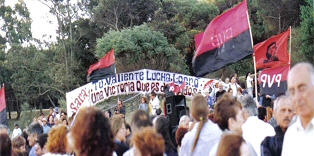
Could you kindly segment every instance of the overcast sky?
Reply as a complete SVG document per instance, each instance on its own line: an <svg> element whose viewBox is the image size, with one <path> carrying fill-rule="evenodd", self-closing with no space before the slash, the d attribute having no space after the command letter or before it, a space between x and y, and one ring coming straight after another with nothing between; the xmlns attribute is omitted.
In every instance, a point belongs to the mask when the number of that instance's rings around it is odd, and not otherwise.
<svg viewBox="0 0 314 156"><path fill-rule="evenodd" d="M40 2L37 0L24 0L28 9L30 13L30 16L33 21L31 27L33 38L49 41L56 41L56 36L57 24L56 17L55 17L49 13L49 11L48 7L44 5ZM18 0L5 0L5 4L14 7L14 4L18 2ZM46 33L47 35L48 36L44 37L43 37Z"/></svg>

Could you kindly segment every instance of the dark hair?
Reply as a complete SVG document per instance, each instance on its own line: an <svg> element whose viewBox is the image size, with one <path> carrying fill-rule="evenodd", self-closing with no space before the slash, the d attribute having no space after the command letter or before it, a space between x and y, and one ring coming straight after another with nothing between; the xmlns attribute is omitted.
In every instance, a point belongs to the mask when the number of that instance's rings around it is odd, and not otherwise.
<svg viewBox="0 0 314 156"><path fill-rule="evenodd" d="M271 54L269 53L269 49L272 45L276 45L276 42L272 42L272 43L268 45L266 52L266 56L268 60L271 58Z"/></svg>
<svg viewBox="0 0 314 156"><path fill-rule="evenodd" d="M264 121L265 117L266 119L267 111L265 107L259 107L258 110L258 117L259 119Z"/></svg>
<svg viewBox="0 0 314 156"><path fill-rule="evenodd" d="M137 110L134 114L131 120L131 122L132 128L136 128L139 129L143 127L145 127L152 126L152 122L150 118L148 113L145 111L141 110Z"/></svg>
<svg viewBox="0 0 314 156"><path fill-rule="evenodd" d="M169 124L168 120L164 117L162 116L158 116L160 117L157 117L155 124L156 131L163 136L163 138L165 141L166 153L171 152L173 150L175 150L175 147L171 140L169 132Z"/></svg>
<svg viewBox="0 0 314 156"><path fill-rule="evenodd" d="M222 96L215 106L214 113L214 119L215 121L222 130L229 129L228 126L228 122L229 118L233 118L236 119L237 112L242 109L241 104L236 98L232 97L228 94L223 94Z"/></svg>
<svg viewBox="0 0 314 156"><path fill-rule="evenodd" d="M38 135L43 134L43 130L42 126L38 123L33 123L28 127L28 131L26 131L30 134L37 134Z"/></svg>
<svg viewBox="0 0 314 156"><path fill-rule="evenodd" d="M163 112L162 111L159 107L156 111L156 114L159 115Z"/></svg>
<svg viewBox="0 0 314 156"><path fill-rule="evenodd" d="M246 81L247 79L247 78L250 73L251 72L247 72L245 78Z"/></svg>
<svg viewBox="0 0 314 156"><path fill-rule="evenodd" d="M13 138L12 143L12 148L15 149L19 149L21 146L26 145L26 141L24 137L20 136L17 136Z"/></svg>
<svg viewBox="0 0 314 156"><path fill-rule="evenodd" d="M48 134L42 134L37 137L37 141L36 141L39 145L42 149L43 148L47 142Z"/></svg>
<svg viewBox="0 0 314 156"><path fill-rule="evenodd" d="M125 126L127 130L128 128L130 132L132 132L130 124L126 123Z"/></svg>
<svg viewBox="0 0 314 156"><path fill-rule="evenodd" d="M0 155L3 156L11 156L12 151L12 147L10 146L12 146L11 141L9 135L5 133L1 133L0 136Z"/></svg>
<svg viewBox="0 0 314 156"><path fill-rule="evenodd" d="M156 97L156 94L153 90L151 93L152 96Z"/></svg>

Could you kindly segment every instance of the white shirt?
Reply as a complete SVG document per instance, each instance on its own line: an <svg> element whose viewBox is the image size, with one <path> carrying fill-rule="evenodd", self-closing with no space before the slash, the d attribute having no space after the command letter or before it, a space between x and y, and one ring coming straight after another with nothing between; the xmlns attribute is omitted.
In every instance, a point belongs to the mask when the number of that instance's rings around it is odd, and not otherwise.
<svg viewBox="0 0 314 156"><path fill-rule="evenodd" d="M22 133L21 129L19 128L15 129L15 127L12 133L12 141L14 137L15 139L16 136L20 136Z"/></svg>
<svg viewBox="0 0 314 156"><path fill-rule="evenodd" d="M232 84L231 82L230 84L231 89L232 88L234 98L235 97L237 97L237 91L238 87L241 87L236 83Z"/></svg>
<svg viewBox="0 0 314 156"><path fill-rule="evenodd" d="M296 122L291 125L286 132L284 138L283 146L282 151L282 156L294 156L298 155L302 156L313 155L314 153L314 117L305 129L302 126L300 117L298 115Z"/></svg>
<svg viewBox="0 0 314 156"><path fill-rule="evenodd" d="M189 132L187 132L184 136L182 140L181 148L180 152L180 156L205 156L209 155L210 152L214 145L218 143L220 139L222 132L218 126L218 125L209 120L203 126L199 136L198 142L193 152L194 153L191 153L193 144L194 144L195 138L199 124L199 122L195 124L194 128Z"/></svg>
<svg viewBox="0 0 314 156"><path fill-rule="evenodd" d="M156 110L160 108L160 102L156 94L156 97L152 100L150 102L152 106L152 115L156 115Z"/></svg>
<svg viewBox="0 0 314 156"><path fill-rule="evenodd" d="M252 88L252 83L253 79L249 76L247 76L246 83L247 88Z"/></svg>
<svg viewBox="0 0 314 156"><path fill-rule="evenodd" d="M242 126L243 134L244 141L245 140L251 144L255 151L258 156L262 155L261 154L261 149L260 151L261 143L267 136L274 136L275 134L274 128L269 124L257 118L259 117L256 116L250 116Z"/></svg>

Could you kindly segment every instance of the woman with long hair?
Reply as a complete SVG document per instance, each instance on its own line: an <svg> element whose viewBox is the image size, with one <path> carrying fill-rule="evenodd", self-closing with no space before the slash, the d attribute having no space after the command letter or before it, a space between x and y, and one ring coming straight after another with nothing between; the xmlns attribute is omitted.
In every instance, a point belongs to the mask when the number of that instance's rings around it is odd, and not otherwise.
<svg viewBox="0 0 314 156"><path fill-rule="evenodd" d="M45 154L45 156L52 156L67 155L67 153L71 153L70 147L68 145L68 140L66 136L67 136L68 130L66 125L61 124L56 126L55 126L49 131L47 141L47 147L48 153Z"/></svg>
<svg viewBox="0 0 314 156"><path fill-rule="evenodd" d="M174 145L171 140L169 132L169 124L168 120L164 117L162 116L158 116L156 120L154 126L157 132L162 135L164 140L165 140L165 145L166 149L165 152L167 156L177 156L178 154L176 149Z"/></svg>
<svg viewBox="0 0 314 156"><path fill-rule="evenodd" d="M125 152L129 149L126 143L126 126L124 118L119 115L115 115L110 119L111 129L112 130L114 137L114 141L116 146L115 151L116 152L118 156L122 156L124 152Z"/></svg>
<svg viewBox="0 0 314 156"><path fill-rule="evenodd" d="M182 144L180 154L181 156L208 155L215 144L219 142L222 133L218 125L207 119L210 112L209 108L208 107L206 99L201 95L197 95L193 98L192 103L192 109L191 107L192 116L194 119L196 123L193 128L190 132L186 133L182 141Z"/></svg>

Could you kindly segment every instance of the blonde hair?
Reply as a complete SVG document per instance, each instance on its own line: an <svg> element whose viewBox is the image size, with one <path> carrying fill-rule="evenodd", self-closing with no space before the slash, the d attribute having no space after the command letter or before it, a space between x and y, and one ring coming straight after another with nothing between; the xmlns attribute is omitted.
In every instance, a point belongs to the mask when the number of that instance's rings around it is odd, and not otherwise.
<svg viewBox="0 0 314 156"><path fill-rule="evenodd" d="M197 132L196 135L192 148L192 152L193 152L198 142L199 136L202 129L204 125L208 120L209 110L205 97L199 94L195 96L192 101L192 115L195 120L199 122L200 122L197 128Z"/></svg>
<svg viewBox="0 0 314 156"><path fill-rule="evenodd" d="M114 137L116 136L119 130L122 126L124 124L125 126L125 120L121 117L123 116L118 115L114 115L110 120L111 129L113 133Z"/></svg>

